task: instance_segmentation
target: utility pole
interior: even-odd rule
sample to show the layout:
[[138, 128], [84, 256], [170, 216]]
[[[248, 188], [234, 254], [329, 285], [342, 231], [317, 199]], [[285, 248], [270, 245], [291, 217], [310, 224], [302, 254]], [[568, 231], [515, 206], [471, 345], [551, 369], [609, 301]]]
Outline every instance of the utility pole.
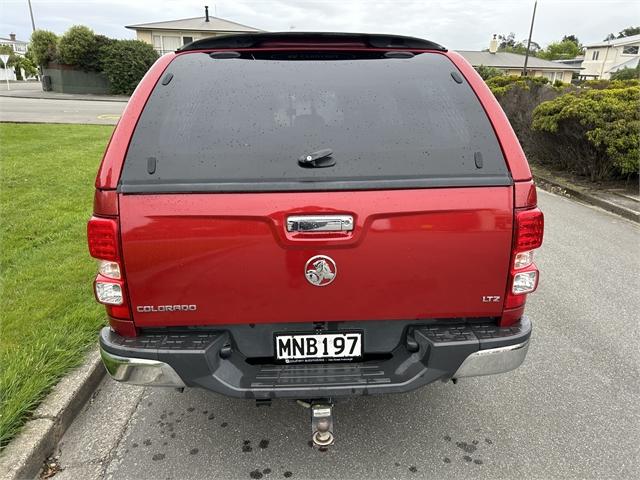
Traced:
[[537, 5], [537, 0], [534, 3], [534, 7], [531, 22], [529, 35], [527, 45], [523, 69], [523, 76], [527, 77], [527, 67], [529, 55], [531, 41], [533, 28], [534, 24]]
[[32, 27], [32, 31], [34, 31], [36, 30], [33, 13], [31, 4], [31, 0], [28, 0], [28, 4], [29, 8], [31, 21]]

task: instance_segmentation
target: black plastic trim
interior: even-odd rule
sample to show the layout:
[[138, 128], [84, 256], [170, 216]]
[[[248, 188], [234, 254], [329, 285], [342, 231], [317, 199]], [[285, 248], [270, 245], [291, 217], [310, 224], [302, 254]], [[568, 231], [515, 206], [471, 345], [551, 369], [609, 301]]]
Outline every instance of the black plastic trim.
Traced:
[[490, 176], [475, 175], [467, 177], [408, 179], [354, 180], [342, 181], [285, 182], [273, 181], [251, 182], [169, 183], [121, 183], [118, 187], [118, 193], [185, 193], [198, 192], [202, 193], [211, 192], [303, 192], [308, 191], [379, 190], [460, 187], [492, 187], [513, 186], [513, 181], [510, 175], [498, 176]]
[[263, 33], [257, 33], [237, 34], [205, 38], [197, 40], [178, 49], [177, 52], [216, 49], [253, 48], [260, 48], [262, 44], [270, 42], [294, 42], [298, 40], [308, 41], [313, 40], [321, 43], [344, 42], [354, 42], [363, 43], [372, 48], [407, 49], [417, 49], [447, 51], [443, 46], [431, 41], [414, 37], [397, 35], [329, 32], [267, 32]]
[[[532, 329], [531, 322], [524, 316], [520, 322], [510, 327], [500, 327], [491, 321], [457, 323], [394, 321], [342, 322], [340, 327], [325, 322], [324, 328], [347, 330], [354, 323], [361, 324], [366, 339], [364, 360], [346, 363], [319, 363], [284, 365], [264, 362], [265, 356], [261, 354], [260, 362], [251, 361], [243, 347], [255, 342], [256, 336], [245, 335], [251, 325], [220, 326], [220, 330], [205, 332], [166, 332], [147, 333], [131, 338], [122, 337], [105, 327], [100, 334], [100, 345], [103, 350], [120, 357], [158, 360], [171, 366], [187, 386], [198, 387], [234, 397], [261, 399], [280, 398], [318, 398], [407, 392], [436, 381], [450, 379], [469, 355], [483, 349], [522, 344], [529, 339]], [[264, 340], [265, 349], [273, 354], [273, 345], [266, 331], [289, 331], [283, 324], [269, 324], [254, 332]], [[380, 345], [386, 343], [385, 351], [367, 357], [371, 338]], [[307, 331], [315, 331], [321, 324], [307, 324]], [[261, 350], [250, 346], [249, 350]]]

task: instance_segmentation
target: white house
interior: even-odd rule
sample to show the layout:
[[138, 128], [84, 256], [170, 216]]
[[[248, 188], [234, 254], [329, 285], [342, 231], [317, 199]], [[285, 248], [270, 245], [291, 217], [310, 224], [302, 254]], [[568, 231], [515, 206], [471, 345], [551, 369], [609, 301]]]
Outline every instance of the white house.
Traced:
[[[11, 47], [13, 51], [16, 55], [24, 56], [27, 51], [28, 42], [22, 41], [16, 39], [16, 34], [10, 33], [8, 38], [0, 37], [0, 45], [7, 45]], [[13, 68], [7, 68], [3, 65], [4, 68], [0, 68], [0, 81], [4, 81], [8, 78], [11, 81], [16, 80], [15, 72]], [[24, 79], [24, 70], [22, 73]]]
[[137, 39], [153, 45], [154, 49], [161, 55], [168, 52], [174, 51], [184, 45], [198, 39], [221, 35], [244, 33], [261, 32], [262, 30], [220, 18], [209, 15], [208, 7], [205, 7], [205, 16], [192, 18], [141, 24], [127, 25], [126, 28], [136, 31]]
[[10, 33], [8, 38], [0, 37], [0, 45], [7, 45], [11, 47], [15, 54], [23, 56], [27, 53], [28, 42], [19, 40], [16, 39], [16, 33]]
[[640, 35], [635, 35], [587, 45], [586, 44], [584, 59], [581, 65], [582, 69], [580, 73], [581, 76], [590, 79], [609, 79], [612, 73], [625, 68], [636, 68], [640, 59]]

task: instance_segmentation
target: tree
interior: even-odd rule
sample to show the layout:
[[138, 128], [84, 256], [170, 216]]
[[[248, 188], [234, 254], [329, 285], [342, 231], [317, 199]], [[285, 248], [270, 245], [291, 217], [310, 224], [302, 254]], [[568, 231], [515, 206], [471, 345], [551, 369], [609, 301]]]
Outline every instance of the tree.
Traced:
[[10, 55], [9, 56], [9, 57], [6, 64], [2, 64], [4, 69], [8, 69], [15, 66], [16, 62], [16, 56], [11, 46], [7, 45], [0, 45], [0, 54]]
[[86, 26], [76, 25], [68, 29], [60, 39], [58, 49], [60, 61], [65, 64], [76, 66], [86, 71], [99, 70], [99, 62], [98, 58], [99, 52], [99, 43], [94, 32]]
[[561, 41], [570, 41], [574, 43], [580, 48], [582, 48], [582, 45], [576, 35], [570, 34], [572, 35], [564, 35]]
[[622, 38], [640, 34], [640, 27], [628, 27], [619, 32], [617, 38]]
[[57, 57], [57, 52], [58, 38], [56, 34], [52, 32], [44, 30], [37, 30], [32, 33], [28, 50], [30, 52], [35, 63], [40, 66], [46, 66], [49, 62], [54, 61]]
[[141, 41], [135, 40], [116, 40], [101, 49], [101, 65], [111, 84], [112, 93], [119, 94], [131, 94], [146, 72], [157, 59], [158, 55], [151, 45]]
[[608, 41], [612, 40], [640, 34], [640, 27], [627, 27], [619, 32], [617, 36], [615, 34], [611, 33], [606, 36], [604, 40], [604, 41]]
[[30, 58], [25, 56], [25, 57], [18, 55], [14, 52], [11, 46], [7, 45], [0, 45], [0, 54], [5, 54], [10, 55], [6, 65], [2, 65], [6, 68], [14, 68], [17, 80], [22, 80], [22, 69], [27, 77], [36, 75], [37, 71], [35, 66]]
[[559, 42], [552, 42], [542, 51], [538, 53], [538, 57], [549, 60], [564, 59], [569, 59], [578, 56], [581, 52], [580, 47], [574, 41], [565, 39]]
[[[507, 36], [501, 34], [497, 36], [499, 42], [498, 51], [514, 53], [523, 55], [526, 54], [527, 46], [527, 41], [516, 41], [514, 32], [510, 32]], [[529, 54], [536, 57], [537, 52], [541, 50], [541, 48], [539, 44], [533, 41], [531, 41]]]
[[631, 80], [640, 78], [640, 62], [636, 68], [625, 68], [617, 71], [611, 74], [610, 77], [611, 80]]

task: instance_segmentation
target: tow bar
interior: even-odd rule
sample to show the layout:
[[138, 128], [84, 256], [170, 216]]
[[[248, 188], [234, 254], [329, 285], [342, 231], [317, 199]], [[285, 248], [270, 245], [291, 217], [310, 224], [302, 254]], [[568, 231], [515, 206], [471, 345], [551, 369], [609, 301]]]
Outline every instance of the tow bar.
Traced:
[[298, 403], [305, 408], [309, 408], [311, 413], [311, 420], [312, 440], [314, 445], [320, 447], [326, 447], [334, 443], [334, 439], [333, 404], [332, 399], [323, 399], [321, 400], [314, 400], [308, 401], [298, 400]]

